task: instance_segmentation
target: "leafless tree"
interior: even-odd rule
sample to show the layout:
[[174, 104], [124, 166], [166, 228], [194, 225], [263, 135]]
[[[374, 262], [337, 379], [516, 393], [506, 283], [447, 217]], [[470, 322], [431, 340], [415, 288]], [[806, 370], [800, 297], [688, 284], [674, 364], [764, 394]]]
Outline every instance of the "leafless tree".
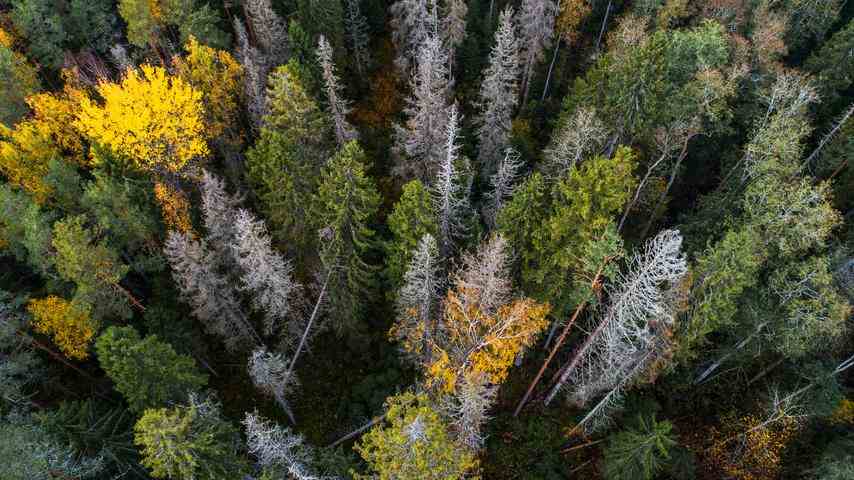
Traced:
[[327, 99], [329, 111], [333, 121], [336, 138], [339, 148], [348, 142], [358, 137], [356, 130], [346, 118], [350, 111], [350, 103], [342, 96], [343, 88], [335, 71], [335, 66], [333, 60], [333, 51], [331, 46], [324, 36], [320, 35], [316, 52], [321, 68]]
[[262, 347], [253, 351], [248, 364], [248, 372], [255, 386], [266, 395], [272, 396], [288, 416], [292, 423], [296, 424], [293, 412], [286, 397], [299, 384], [295, 375], [289, 368], [289, 362], [282, 354], [270, 352]]
[[246, 432], [248, 452], [256, 458], [261, 467], [283, 469], [288, 477], [294, 480], [333, 480], [335, 477], [317, 475], [311, 467], [313, 459], [313, 451], [304, 441], [303, 436], [293, 433], [289, 428], [280, 426], [268, 421], [256, 413], [247, 413], [243, 421]]
[[469, 193], [469, 184], [462, 177], [459, 163], [463, 160], [458, 157], [458, 151], [460, 147], [457, 143], [459, 131], [459, 118], [456, 104], [451, 107], [446, 123], [442, 156], [439, 163], [436, 181], [432, 189], [434, 203], [438, 218], [439, 248], [443, 257], [448, 256], [455, 240], [466, 232], [465, 217], [470, 212]]
[[485, 217], [487, 225], [491, 228], [495, 228], [497, 217], [506, 200], [511, 197], [519, 176], [523, 163], [518, 152], [509, 146], [505, 151], [503, 160], [499, 163], [497, 171], [490, 179], [492, 189], [487, 195], [487, 204], [485, 208]]
[[602, 152], [610, 135], [608, 128], [602, 123], [594, 110], [586, 108], [579, 108], [566, 122], [559, 126], [549, 146], [544, 153], [544, 173], [551, 178], [560, 178], [586, 158]]

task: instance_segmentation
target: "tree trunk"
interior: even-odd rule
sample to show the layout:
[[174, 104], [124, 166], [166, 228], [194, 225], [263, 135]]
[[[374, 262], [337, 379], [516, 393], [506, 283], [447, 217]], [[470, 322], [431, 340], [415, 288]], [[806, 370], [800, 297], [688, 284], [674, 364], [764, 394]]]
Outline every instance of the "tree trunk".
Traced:
[[609, 15], [612, 5], [612, 0], [609, 0], [603, 20], [600, 31], [597, 41], [595, 50], [598, 52], [600, 48], [601, 42], [605, 29]]
[[295, 352], [288, 369], [287, 376], [290, 377], [293, 371], [299, 356], [306, 342], [310, 330], [319, 310], [319, 307], [322, 301], [332, 273], [330, 270], [327, 275], [317, 301]]
[[[557, 352], [563, 344], [572, 326], [586, 306], [588, 302], [583, 300], [576, 308], [572, 316], [567, 323], [552, 349], [522, 398], [514, 411], [513, 417], [517, 417], [522, 409], [529, 399], [534, 389], [539, 382], [548, 366], [555, 356]], [[606, 258], [602, 265], [601, 264], [591, 284], [591, 289], [598, 290], [603, 271], [606, 265], [610, 262], [611, 258]]]
[[687, 154], [687, 145], [691, 137], [687, 137], [685, 141], [682, 149], [671, 171], [670, 177], [664, 191], [660, 194], [645, 226], [639, 238], [645, 238], [655, 219], [655, 215], [669, 193], [682, 162]]
[[556, 61], [561, 43], [561, 39], [558, 37], [557, 41], [552, 60], [551, 60], [549, 68], [545, 82], [544, 89], [541, 98], [541, 102], [544, 102], [547, 95], [550, 83], [550, 79], [553, 73], [554, 66]]
[[359, 435], [384, 419], [386, 414], [384, 413], [383, 415], [375, 417], [370, 421], [364, 425], [338, 439], [329, 445], [328, 448], [333, 448], [342, 443]]
[[665, 152], [648, 168], [646, 173], [642, 180], [639, 184], [632, 199], [624, 212], [619, 223], [617, 231], [621, 232], [625, 222], [629, 214], [636, 204], [642, 190], [652, 173], [667, 156], [666, 152]]

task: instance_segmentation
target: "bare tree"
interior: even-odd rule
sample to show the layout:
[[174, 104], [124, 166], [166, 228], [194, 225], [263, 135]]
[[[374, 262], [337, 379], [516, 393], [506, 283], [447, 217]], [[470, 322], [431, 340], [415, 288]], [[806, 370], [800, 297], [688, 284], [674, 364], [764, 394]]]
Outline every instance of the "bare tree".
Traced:
[[445, 126], [445, 135], [443, 145], [443, 153], [439, 165], [437, 177], [433, 190], [433, 198], [438, 218], [440, 251], [443, 257], [449, 256], [454, 241], [465, 233], [466, 227], [464, 220], [470, 210], [469, 197], [469, 184], [462, 179], [458, 164], [461, 160], [458, 156], [459, 145], [457, 143], [459, 117], [456, 104], [451, 107]]
[[520, 9], [517, 22], [520, 33], [523, 71], [523, 89], [522, 104], [527, 103], [531, 83], [536, 66], [544, 57], [544, 52], [551, 46], [551, 42], [554, 35], [554, 26], [558, 11], [558, 6], [553, 0], [523, 0]]
[[293, 433], [289, 428], [280, 426], [268, 421], [256, 413], [247, 413], [243, 421], [246, 432], [248, 452], [256, 458], [259, 465], [265, 468], [273, 468], [282, 469], [288, 477], [297, 480], [331, 480], [336, 477], [321, 476], [315, 473], [311, 467], [313, 459], [313, 451], [304, 441], [303, 436]]
[[465, 0], [446, 0], [444, 16], [441, 21], [441, 32], [442, 38], [448, 50], [449, 54], [448, 69], [453, 71], [454, 62], [456, 49], [462, 44], [466, 36], [466, 18], [468, 11], [468, 7]]
[[244, 91], [247, 101], [246, 106], [253, 128], [258, 131], [262, 126], [264, 117], [269, 113], [266, 90], [267, 78], [270, 68], [267, 61], [257, 49], [251, 45], [244, 24], [235, 17], [233, 22], [237, 40], [237, 57], [244, 69]]
[[410, 82], [411, 94], [404, 109], [407, 120], [405, 126], [396, 125], [395, 130], [395, 153], [398, 158], [396, 173], [403, 178], [417, 178], [427, 185], [431, 185], [438, 169], [443, 160], [448, 118], [447, 108], [451, 87], [450, 73], [447, 68], [447, 54], [436, 35], [427, 37], [418, 50], [417, 63]]
[[205, 170], [202, 175], [201, 186], [202, 214], [207, 233], [206, 239], [209, 245], [225, 257], [231, 258], [231, 246], [237, 232], [235, 224], [241, 199], [237, 196], [229, 194], [226, 189], [225, 182]]
[[261, 340], [241, 309], [234, 285], [227, 276], [219, 273], [220, 255], [209, 250], [203, 240], [195, 240], [189, 234], [174, 232], [170, 233], [164, 248], [164, 252], [173, 270], [173, 277], [181, 293], [182, 298], [193, 307], [193, 313], [203, 324], [210, 333], [220, 336], [231, 351], [241, 346], [261, 344]]
[[264, 347], [254, 350], [248, 364], [248, 372], [255, 386], [266, 395], [272, 396], [288, 416], [292, 423], [296, 423], [293, 412], [285, 395], [292, 391], [298, 384], [297, 378], [289, 368], [289, 362], [282, 354], [269, 352]]
[[558, 128], [549, 146], [544, 153], [544, 163], [543, 170], [550, 178], [559, 178], [563, 176], [572, 168], [588, 157], [602, 152], [610, 134], [609, 130], [601, 121], [594, 110], [586, 108], [578, 108], [569, 119]]
[[291, 276], [292, 266], [280, 253], [274, 250], [264, 222], [255, 218], [251, 213], [244, 209], [240, 209], [235, 220], [235, 236], [232, 253], [241, 271], [241, 288], [252, 293], [252, 306], [265, 313], [265, 334], [270, 335], [276, 331], [279, 323], [291, 314], [294, 302], [293, 297], [299, 294], [301, 287]]
[[569, 379], [568, 393], [573, 400], [582, 405], [601, 392], [608, 391], [610, 397], [619, 394], [612, 391], [619, 389], [643, 370], [643, 366], [666, 346], [667, 333], [674, 322], [673, 297], [669, 290], [687, 273], [687, 264], [681, 252], [682, 237], [677, 230], [664, 230], [649, 241], [641, 252], [634, 256], [626, 273], [622, 275], [617, 287], [610, 294], [611, 302], [603, 319], [574, 354], [546, 399], [547, 405]]
[[410, 343], [411, 347], [416, 347], [417, 341], [422, 344], [419, 348], [421, 353], [426, 357], [430, 356], [429, 346], [432, 339], [433, 321], [438, 307], [442, 284], [440, 277], [441, 270], [437, 244], [435, 238], [429, 234], [425, 234], [420, 240], [407, 269], [403, 279], [403, 284], [398, 292], [396, 303], [398, 318], [398, 323], [395, 329], [396, 335], [399, 339]]
[[284, 63], [288, 57], [288, 33], [286, 24], [282, 18], [273, 10], [271, 0], [245, 0], [243, 4], [246, 16], [257, 44], [262, 48], [267, 57], [268, 65], [273, 66]]
[[486, 315], [495, 315], [500, 307], [510, 302], [512, 295], [512, 284], [510, 270], [512, 260], [509, 243], [500, 233], [492, 236], [478, 248], [476, 252], [463, 255], [460, 269], [457, 273], [455, 281], [467, 293], [464, 297], [464, 302], [475, 306]]
[[356, 130], [348, 121], [346, 117], [350, 111], [350, 104], [342, 95], [343, 88], [336, 73], [333, 58], [333, 49], [322, 33], [319, 38], [316, 53], [320, 64], [326, 92], [329, 111], [333, 121], [336, 138], [339, 148], [348, 142], [358, 137]]
[[367, 22], [360, 9], [359, 0], [345, 0], [345, 15], [344, 19], [346, 39], [349, 44], [349, 48], [359, 75], [364, 78], [367, 70], [372, 63], [371, 54], [369, 48], [369, 32]]
[[485, 217], [487, 225], [491, 228], [495, 228], [497, 217], [507, 198], [511, 197], [520, 173], [523, 163], [518, 152], [509, 146], [505, 151], [504, 157], [498, 166], [497, 172], [491, 177], [490, 181], [492, 189], [487, 195], [487, 204], [485, 208]]
[[456, 393], [452, 396], [446, 398], [443, 409], [451, 421], [451, 425], [455, 430], [458, 441], [473, 452], [478, 452], [483, 448], [486, 438], [482, 431], [483, 427], [489, 419], [488, 412], [494, 403], [498, 392], [498, 386], [489, 384], [485, 374], [474, 372], [472, 374], [466, 375], [458, 386]]
[[479, 140], [479, 161], [482, 172], [487, 175], [493, 174], [496, 168], [496, 164], [508, 146], [513, 112], [518, 102], [519, 51], [513, 20], [513, 8], [509, 7], [500, 14], [499, 27], [495, 34], [495, 43], [492, 48], [479, 95], [478, 106], [481, 112], [476, 120]]
[[438, 36], [438, 17], [436, 0], [400, 0], [390, 6], [392, 34], [392, 40], [398, 53], [395, 62], [399, 72], [403, 75], [407, 74], [412, 64], [420, 54], [421, 47], [428, 38]]

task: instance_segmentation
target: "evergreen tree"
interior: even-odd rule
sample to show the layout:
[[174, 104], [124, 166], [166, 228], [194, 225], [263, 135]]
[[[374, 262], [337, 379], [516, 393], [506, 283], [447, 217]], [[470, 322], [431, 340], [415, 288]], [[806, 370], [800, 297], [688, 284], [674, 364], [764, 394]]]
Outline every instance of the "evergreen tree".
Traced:
[[434, 212], [432, 200], [430, 193], [419, 180], [413, 180], [403, 185], [403, 193], [388, 217], [387, 223], [392, 236], [391, 240], [384, 244], [386, 253], [386, 276], [393, 291], [397, 290], [401, 285], [414, 253], [424, 235], [436, 236], [437, 230], [437, 218]]
[[220, 404], [214, 400], [191, 396], [188, 405], [179, 405], [166, 409], [147, 409], [135, 426], [135, 444], [141, 448], [142, 464], [151, 470], [153, 478], [172, 478], [178, 480], [214, 480], [224, 478], [239, 478], [248, 471], [245, 460], [239, 456], [240, 437], [236, 429], [222, 417]]
[[375, 231], [369, 226], [376, 214], [380, 198], [372, 181], [365, 173], [366, 155], [356, 141], [350, 141], [336, 154], [323, 169], [317, 192], [311, 199], [312, 222], [319, 234], [319, 256], [324, 268], [330, 276], [329, 297], [332, 306], [330, 313], [338, 331], [352, 329], [363, 311], [365, 294], [370, 291], [374, 282], [374, 266], [368, 264], [366, 255], [373, 247]]
[[463, 172], [468, 166], [467, 159], [458, 157], [459, 118], [456, 104], [451, 109], [447, 120], [443, 148], [443, 155], [438, 166], [437, 176], [433, 188], [434, 209], [438, 218], [438, 237], [441, 255], [446, 257], [452, 254], [454, 243], [466, 233], [466, 218], [470, 213], [470, 204], [469, 199], [470, 185], [463, 176]]
[[63, 20], [53, 2], [42, 0], [14, 0], [12, 4], [12, 19], [16, 27], [27, 37], [29, 54], [34, 60], [47, 67], [57, 69], [61, 67], [64, 57], [64, 48], [68, 38]]
[[257, 388], [267, 395], [272, 396], [289, 417], [292, 423], [296, 423], [292, 410], [286, 396], [297, 385], [298, 381], [290, 367], [286, 358], [280, 354], [269, 352], [262, 347], [253, 352], [248, 364], [249, 375]]
[[368, 70], [372, 65], [372, 56], [369, 48], [370, 44], [369, 31], [366, 18], [361, 12], [359, 0], [346, 0], [344, 21], [346, 45], [352, 56], [355, 67], [361, 77], [364, 78]]
[[419, 50], [429, 37], [437, 35], [438, 21], [437, 3], [433, 0], [399, 0], [389, 7], [391, 17], [389, 22], [392, 29], [392, 38], [397, 54], [395, 61], [398, 72], [405, 76], [413, 65], [423, 53]]
[[296, 480], [313, 480], [332, 477], [321, 477], [315, 474], [311, 466], [313, 459], [313, 451], [304, 441], [301, 435], [293, 433], [289, 428], [280, 426], [268, 421], [256, 413], [247, 413], [243, 422], [246, 432], [248, 452], [255, 457], [259, 465], [264, 469], [265, 475], [271, 477], [292, 478]]
[[335, 135], [339, 148], [343, 147], [346, 143], [357, 138], [358, 134], [346, 118], [350, 111], [349, 103], [342, 95], [343, 88], [335, 71], [332, 48], [324, 36], [320, 34], [316, 54], [321, 67], [330, 116], [334, 127]]
[[41, 427], [28, 418], [11, 418], [0, 421], [0, 474], [6, 480], [51, 480], [61, 476], [69, 478], [90, 479], [98, 478], [103, 473], [104, 463], [101, 457], [86, 457], [75, 451], [69, 446], [59, 442]]
[[146, 409], [165, 406], [170, 402], [186, 400], [188, 394], [198, 390], [207, 383], [207, 376], [198, 372], [192, 358], [179, 354], [167, 343], [161, 341], [154, 335], [141, 338], [138, 332], [131, 327], [110, 327], [97, 339], [96, 348], [99, 363], [126, 399], [131, 410], [135, 412], [142, 412]]
[[652, 480], [658, 474], [666, 468], [671, 460], [672, 450], [677, 443], [672, 432], [672, 424], [667, 421], [658, 422], [654, 416], [648, 418], [639, 415], [637, 427], [621, 431], [610, 436], [604, 454], [605, 477], [609, 480], [628, 480], [633, 479]]
[[0, 121], [5, 127], [10, 128], [29, 112], [25, 101], [28, 96], [36, 92], [40, 87], [38, 78], [32, 66], [27, 63], [26, 59], [5, 45], [0, 45]]
[[247, 0], [243, 5], [246, 16], [257, 43], [266, 56], [266, 64], [272, 67], [285, 62], [289, 55], [289, 45], [287, 33], [287, 27], [284, 21], [275, 11], [270, 0]]

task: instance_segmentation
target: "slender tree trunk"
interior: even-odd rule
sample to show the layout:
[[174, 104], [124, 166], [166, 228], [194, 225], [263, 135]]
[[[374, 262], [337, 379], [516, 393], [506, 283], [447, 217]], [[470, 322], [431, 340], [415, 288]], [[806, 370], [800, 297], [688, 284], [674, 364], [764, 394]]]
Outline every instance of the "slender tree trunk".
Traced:
[[691, 137], [688, 137], [683, 144], [683, 147], [672, 169], [668, 182], [664, 191], [662, 191], [658, 198], [646, 224], [640, 236], [641, 239], [645, 238], [656, 218], [656, 213], [663, 203], [670, 191], [674, 182], [680, 166], [687, 154], [687, 145]]
[[551, 60], [547, 75], [545, 82], [544, 89], [541, 98], [541, 102], [544, 102], [548, 92], [551, 77], [553, 73], [554, 66], [556, 61], [561, 43], [561, 39], [558, 37], [557, 41], [552, 60]]
[[359, 435], [373, 426], [377, 424], [385, 418], [386, 414], [384, 413], [383, 415], [375, 417], [370, 421], [364, 425], [353, 431], [339, 438], [329, 445], [329, 448], [333, 448], [342, 443], [355, 437]]
[[71, 363], [62, 355], [58, 353], [34, 338], [28, 336], [21, 332], [16, 333], [25, 341], [37, 348], [45, 352], [50, 356], [64, 365], [72, 369], [89, 380], [94, 380], [94, 378], [77, 366]]
[[636, 204], [645, 185], [652, 173], [658, 166], [663, 161], [666, 159], [667, 155], [666, 150], [647, 170], [647, 171], [641, 182], [639, 183], [634, 195], [628, 206], [626, 208], [619, 223], [617, 231], [621, 232], [625, 222], [629, 214]]
[[606, 26], [609, 15], [612, 5], [612, 0], [609, 0], [603, 20], [601, 27], [600, 32], [598, 36], [595, 50], [598, 52], [600, 48], [601, 42]]
[[846, 111], [830, 132], [827, 133], [822, 139], [816, 148], [804, 162], [804, 167], [809, 167], [824, 147], [831, 141], [838, 131], [840, 129], [845, 125], [854, 111], [854, 104], [852, 104]]
[[[530, 398], [533, 391], [556, 354], [563, 344], [572, 326], [586, 306], [588, 302], [583, 300], [576, 308], [572, 316], [568, 321], [549, 354], [514, 411], [513, 417], [517, 417], [524, 406]], [[590, 286], [595, 290], [598, 290], [600, 283], [602, 274], [606, 265], [610, 262], [611, 258], [606, 258], [602, 265], [601, 264]]]
[[319, 310], [319, 307], [322, 302], [332, 271], [327, 273], [323, 286], [306, 327], [301, 337], [300, 341], [289, 366], [287, 376], [290, 377], [296, 364], [297, 360], [303, 349], [313, 323]]

